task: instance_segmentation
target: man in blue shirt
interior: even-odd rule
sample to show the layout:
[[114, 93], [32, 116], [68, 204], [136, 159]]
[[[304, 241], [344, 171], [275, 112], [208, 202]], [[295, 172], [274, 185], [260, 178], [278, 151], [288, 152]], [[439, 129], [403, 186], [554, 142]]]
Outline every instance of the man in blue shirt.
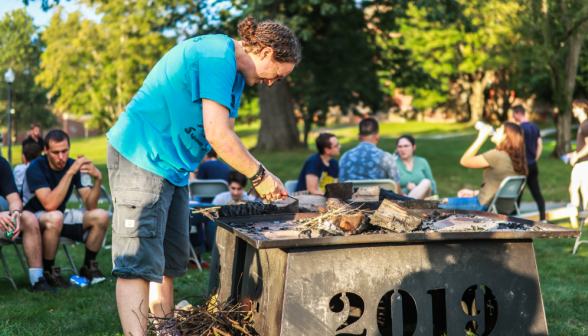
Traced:
[[[95, 260], [104, 239], [108, 225], [109, 215], [105, 210], [97, 208], [101, 192], [102, 173], [88, 159], [82, 156], [75, 160], [69, 158], [70, 143], [68, 135], [61, 130], [52, 130], [47, 135], [44, 142], [46, 154], [33, 161], [26, 170], [22, 192], [25, 214], [33, 214], [42, 232], [43, 256], [43, 276], [52, 287], [69, 288], [71, 284], [62, 277], [59, 266], [54, 265], [60, 236], [68, 237], [76, 241], [85, 243], [86, 251], [84, 263], [80, 270], [80, 275], [94, 283], [105, 279], [104, 278]], [[66, 211], [66, 204], [75, 186], [86, 209], [73, 209]], [[81, 174], [87, 174], [94, 179], [94, 185], [82, 185]]]
[[[538, 178], [538, 170], [537, 161], [541, 155], [543, 145], [539, 128], [527, 119], [525, 109], [521, 104], [516, 106], [512, 107], [513, 117], [520, 125], [524, 132], [526, 152], [526, 156], [528, 168], [528, 172], [526, 186], [528, 186], [538, 207], [540, 215], [540, 220], [544, 221], [546, 217], [545, 206], [545, 202], [540, 189]], [[520, 207], [522, 192], [517, 201]]]
[[244, 84], [252, 85], [264, 83], [270, 86], [288, 75], [300, 60], [300, 45], [294, 33], [280, 23], [268, 21], [259, 23], [250, 16], [238, 25], [241, 42], [224, 35], [207, 35], [189, 39], [172, 48], [152, 69], [142, 86], [108, 134], [107, 158], [111, 188], [115, 205], [113, 224], [113, 275], [117, 277], [117, 301], [124, 334], [141, 335], [147, 326], [148, 307], [156, 317], [170, 316], [173, 306], [173, 278], [186, 275], [189, 247], [189, 210], [187, 186], [190, 172], [195, 171], [205, 155], [212, 147], [226, 163], [249, 178], [260, 196], [269, 200], [286, 199], [287, 193], [280, 180], [266, 170], [248, 151], [235, 133], [234, 128]]
[[339, 175], [339, 167], [338, 162], [333, 158], [340, 154], [341, 145], [339, 144], [335, 135], [328, 133], [321, 133], [316, 140], [316, 144], [318, 152], [310, 157], [305, 163], [300, 173], [297, 186], [296, 191], [308, 190], [312, 194], [323, 195], [325, 191], [325, 185], [332, 183], [336, 183]]
[[354, 148], [344, 153], [340, 161], [340, 178], [342, 182], [354, 180], [390, 179], [394, 181], [398, 184], [398, 194], [403, 195], [402, 190], [399, 183], [400, 177], [396, 162], [396, 156], [377, 148], [377, 144], [379, 141], [379, 125], [376, 119], [372, 118], [364, 118], [359, 125], [359, 136], [360, 144]]
[[208, 179], [220, 179], [224, 180], [228, 182], [228, 175], [231, 170], [231, 168], [226, 164], [224, 162], [218, 161], [216, 152], [212, 148], [204, 159], [203, 163], [200, 164], [198, 168], [198, 172], [196, 176], [197, 179], [205, 180]]

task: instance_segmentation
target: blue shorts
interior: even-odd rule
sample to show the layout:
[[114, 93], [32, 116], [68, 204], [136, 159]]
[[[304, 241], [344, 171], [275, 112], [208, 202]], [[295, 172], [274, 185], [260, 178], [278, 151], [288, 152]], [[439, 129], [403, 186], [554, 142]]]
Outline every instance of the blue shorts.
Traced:
[[465, 197], [461, 198], [457, 197], [448, 198], [448, 203], [439, 205], [439, 208], [448, 209], [470, 210], [473, 211], [486, 211], [486, 205], [480, 205], [479, 201], [477, 196], [473, 197]]

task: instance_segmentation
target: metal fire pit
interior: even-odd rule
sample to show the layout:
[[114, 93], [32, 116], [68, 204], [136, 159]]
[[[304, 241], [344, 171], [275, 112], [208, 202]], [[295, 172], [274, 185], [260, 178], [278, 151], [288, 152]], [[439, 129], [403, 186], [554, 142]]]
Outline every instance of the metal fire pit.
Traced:
[[[254, 312], [255, 328], [260, 335], [306, 336], [339, 335], [445, 335], [452, 336], [465, 335], [467, 330], [479, 335], [548, 335], [532, 239], [537, 238], [573, 238], [581, 234], [576, 230], [492, 213], [455, 210], [438, 210], [446, 213], [475, 216], [493, 220], [537, 226], [541, 230], [474, 232], [434, 231], [409, 233], [369, 234], [346, 236], [298, 238], [300, 231], [281, 229], [283, 221], [319, 216], [314, 213], [224, 218], [216, 221], [218, 227], [209, 280], [208, 293], [217, 290], [220, 300], [240, 301]], [[243, 223], [254, 223], [262, 232], [242, 229]], [[431, 209], [418, 211], [431, 214]]]

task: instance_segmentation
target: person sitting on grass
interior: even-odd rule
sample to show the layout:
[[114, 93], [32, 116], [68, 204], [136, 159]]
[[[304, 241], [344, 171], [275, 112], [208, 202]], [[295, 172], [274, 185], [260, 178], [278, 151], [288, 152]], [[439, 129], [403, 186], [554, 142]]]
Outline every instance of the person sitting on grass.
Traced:
[[[29, 266], [29, 278], [33, 291], [59, 293], [57, 289], [48, 284], [46, 280], [43, 276], [41, 248], [41, 235], [37, 220], [34, 215], [28, 212], [22, 212], [22, 202], [17, 189], [14, 178], [7, 160], [0, 156], [0, 195], [6, 199], [9, 205], [9, 212], [0, 212], [0, 239], [9, 240], [16, 240], [21, 234], [22, 238], [23, 249]], [[12, 232], [12, 237], [7, 237], [6, 234]]]
[[212, 203], [216, 206], [228, 205], [230, 202], [249, 201], [254, 201], [255, 197], [252, 195], [247, 195], [245, 188], [247, 184], [247, 177], [237, 171], [233, 170], [228, 173], [229, 190], [231, 190], [219, 194], [213, 199]]
[[318, 152], [311, 156], [305, 163], [299, 176], [296, 191], [303, 191], [308, 190], [310, 194], [323, 195], [327, 184], [334, 183], [338, 180], [339, 172], [339, 167], [338, 162], [333, 158], [339, 155], [341, 146], [338, 141], [335, 135], [328, 133], [321, 133], [316, 140], [316, 145]]
[[23, 164], [18, 165], [14, 167], [13, 173], [17, 187], [19, 189], [19, 193], [24, 181], [25, 175], [26, 170], [32, 161], [39, 157], [41, 153], [41, 149], [37, 143], [32, 142], [25, 145], [23, 149]]
[[[479, 150], [493, 130], [491, 126], [487, 125], [480, 129], [478, 137], [461, 158], [460, 164], [467, 168], [484, 168], [483, 179], [480, 190], [463, 189], [459, 191], [457, 197], [449, 198], [447, 204], [441, 204], [440, 208], [485, 211], [492, 200], [503, 180], [508, 177], [513, 176], [527, 175], [526, 153], [523, 130], [520, 126], [507, 121], [503, 126], [497, 129], [490, 139], [496, 144], [496, 148], [480, 155], [476, 155]], [[511, 214], [513, 204], [508, 202], [502, 203], [497, 201], [496, 205], [498, 213]]]
[[[80, 276], [84, 277], [94, 283], [105, 280], [95, 260], [105, 236], [109, 220], [109, 215], [105, 210], [97, 208], [98, 201], [101, 193], [102, 174], [92, 163], [89, 159], [81, 156], [76, 160], [69, 158], [70, 143], [68, 135], [61, 130], [51, 130], [45, 138], [45, 154], [31, 163], [26, 172], [23, 192], [24, 214], [33, 214], [42, 232], [43, 275], [49, 284], [54, 287], [66, 288], [72, 286], [61, 275], [59, 266], [54, 265], [56, 255], [59, 244], [60, 235], [86, 244], [86, 252], [84, 262], [80, 270]], [[66, 204], [75, 186], [86, 209], [72, 209], [66, 212]], [[134, 191], [114, 198], [116, 206], [133, 206], [133, 202], [137, 202]], [[81, 174], [87, 174], [94, 179], [94, 186], [82, 186]]]
[[398, 156], [396, 160], [400, 176], [400, 185], [404, 194], [411, 198], [420, 199], [424, 199], [432, 194], [436, 194], [436, 183], [434, 179], [429, 165], [426, 159], [414, 155], [414, 152], [417, 148], [414, 137], [410, 135], [402, 135], [397, 141], [397, 150]]

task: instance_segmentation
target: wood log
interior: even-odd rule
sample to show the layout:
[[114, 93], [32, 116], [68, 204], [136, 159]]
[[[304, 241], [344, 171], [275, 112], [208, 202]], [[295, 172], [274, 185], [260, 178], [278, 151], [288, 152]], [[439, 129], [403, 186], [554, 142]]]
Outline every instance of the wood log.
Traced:
[[342, 230], [351, 234], [357, 234], [367, 230], [371, 225], [367, 216], [363, 213], [355, 213], [346, 215], [338, 216], [334, 219], [333, 223]]
[[380, 188], [376, 186], [372, 187], [362, 187], [358, 188], [356, 192], [352, 195], [351, 200], [355, 202], [362, 202], [379, 201]]
[[418, 200], [414, 199], [416, 200], [402, 201], [393, 201], [395, 202], [401, 206], [408, 209], [438, 209], [439, 203], [439, 201], [434, 201]]
[[329, 198], [326, 203], [326, 206], [329, 211], [332, 211], [344, 208], [349, 206], [347, 203], [342, 200], [338, 198]]
[[394, 232], [400, 233], [407, 232], [411, 232], [418, 228], [422, 223], [424, 218], [421, 214], [405, 208], [394, 202], [389, 200], [384, 200], [376, 212], [371, 217], [370, 223]]

